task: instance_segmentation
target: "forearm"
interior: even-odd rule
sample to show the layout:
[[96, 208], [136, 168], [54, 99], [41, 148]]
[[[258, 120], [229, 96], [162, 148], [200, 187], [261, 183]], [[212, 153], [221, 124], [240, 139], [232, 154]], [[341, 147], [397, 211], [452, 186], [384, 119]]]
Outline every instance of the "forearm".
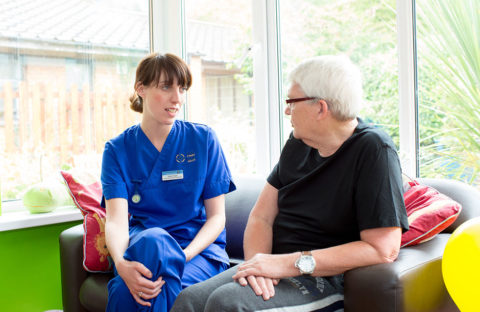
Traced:
[[[362, 241], [353, 242], [328, 248], [312, 250], [312, 254], [316, 263], [315, 269], [311, 276], [331, 276], [343, 273], [348, 270], [358, 267], [387, 262], [387, 259], [381, 256], [374, 247], [367, 243]], [[274, 267], [275, 270], [267, 273], [266, 276], [274, 278], [285, 278], [297, 276], [301, 273], [295, 266], [296, 261], [301, 255], [301, 251], [292, 253], [269, 255], [262, 255], [264, 259], [269, 259], [270, 266]], [[258, 252], [258, 254], [264, 252]]]
[[117, 265], [119, 261], [123, 260], [124, 253], [128, 246], [129, 242], [128, 206], [127, 200], [123, 198], [115, 198], [106, 200], [106, 213], [105, 236], [106, 244], [111, 257], [116, 265]]
[[257, 201], [250, 214], [246, 227], [244, 235], [244, 256], [246, 260], [250, 259], [259, 253], [271, 254], [272, 250], [273, 231], [272, 229], [274, 221], [278, 213], [277, 198], [278, 200], [278, 190], [267, 182], [264, 187]]
[[249, 221], [246, 228], [244, 235], [244, 254], [245, 260], [252, 258], [255, 254], [259, 253], [263, 253], [268, 254], [272, 252], [272, 241], [273, 237], [272, 230], [272, 226], [262, 219], [254, 216], [252, 216]]
[[117, 264], [119, 260], [123, 260], [123, 256], [129, 244], [128, 224], [126, 230], [124, 226], [120, 225], [113, 222], [106, 222], [105, 229], [105, 237], [108, 250], [115, 264]]
[[[392, 227], [388, 228], [380, 228], [365, 230], [360, 233], [361, 240], [348, 243], [323, 249], [312, 250], [312, 254], [316, 263], [315, 269], [313, 275], [316, 276], [330, 276], [339, 274], [354, 268], [376, 264], [393, 262], [397, 257], [400, 249], [401, 231], [400, 227]], [[293, 254], [285, 261], [286, 269], [294, 267], [295, 260], [300, 256], [299, 252]]]
[[225, 215], [219, 214], [208, 218], [195, 237], [191, 242], [184, 250], [184, 252], [187, 258], [187, 261], [189, 261], [194, 257], [200, 253], [211, 244], [213, 243], [223, 230], [225, 226]]
[[[394, 258], [386, 257], [376, 248], [364, 241], [353, 242], [329, 248], [313, 250], [312, 254], [315, 259], [316, 265], [312, 276], [333, 276], [354, 268], [369, 265], [388, 262], [392, 262]], [[295, 267], [295, 262], [301, 255], [300, 251], [286, 254], [270, 254], [258, 253], [253, 257], [239, 265], [239, 269], [234, 279], [244, 278], [248, 276], [261, 276], [271, 278], [286, 278], [300, 275], [299, 269]]]
[[351, 269], [359, 267], [383, 263], [393, 262], [396, 258], [396, 255], [388, 256], [383, 255], [381, 252], [369, 243], [362, 241], [357, 241], [325, 249], [313, 250], [312, 253], [316, 262], [316, 267], [313, 276], [331, 276], [343, 273]]

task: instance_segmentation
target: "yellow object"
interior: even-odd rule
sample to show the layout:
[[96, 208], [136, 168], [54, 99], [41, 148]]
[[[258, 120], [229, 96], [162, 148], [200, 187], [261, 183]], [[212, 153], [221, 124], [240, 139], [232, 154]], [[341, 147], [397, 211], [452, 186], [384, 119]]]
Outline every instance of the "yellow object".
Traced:
[[461, 312], [476, 312], [480, 311], [480, 301], [479, 297], [480, 291], [480, 216], [464, 223], [453, 232], [446, 245], [442, 261], [442, 272], [445, 284], [448, 291], [453, 300]]

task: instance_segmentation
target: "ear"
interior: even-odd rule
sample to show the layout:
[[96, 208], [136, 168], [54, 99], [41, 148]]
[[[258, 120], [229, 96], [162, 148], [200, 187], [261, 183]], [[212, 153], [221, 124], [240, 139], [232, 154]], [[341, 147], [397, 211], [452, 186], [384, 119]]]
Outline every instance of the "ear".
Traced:
[[143, 98], [144, 96], [145, 90], [144, 86], [141, 82], [137, 82], [136, 86], [135, 84], [135, 89], [138, 95]]
[[329, 114], [329, 110], [328, 105], [326, 101], [322, 99], [319, 99], [317, 102], [318, 107], [317, 114], [317, 118], [319, 119], [323, 119]]

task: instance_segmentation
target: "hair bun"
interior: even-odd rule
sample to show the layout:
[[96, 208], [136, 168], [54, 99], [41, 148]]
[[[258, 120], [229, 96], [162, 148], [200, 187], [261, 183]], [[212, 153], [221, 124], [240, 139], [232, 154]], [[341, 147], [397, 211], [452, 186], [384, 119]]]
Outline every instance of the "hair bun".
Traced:
[[141, 113], [143, 112], [143, 100], [141, 97], [140, 98], [136, 92], [135, 93], [131, 95], [129, 99], [130, 101], [130, 107], [133, 111]]

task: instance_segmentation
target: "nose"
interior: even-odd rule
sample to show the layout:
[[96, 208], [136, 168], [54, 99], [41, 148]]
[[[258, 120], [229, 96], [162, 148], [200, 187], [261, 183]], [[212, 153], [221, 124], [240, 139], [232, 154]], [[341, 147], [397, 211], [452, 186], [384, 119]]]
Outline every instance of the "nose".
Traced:
[[173, 102], [182, 104], [183, 96], [182, 88], [178, 87], [179, 88], [171, 88], [173, 89], [172, 96], [171, 98]]
[[290, 105], [286, 105], [284, 112], [286, 115], [291, 115]]

